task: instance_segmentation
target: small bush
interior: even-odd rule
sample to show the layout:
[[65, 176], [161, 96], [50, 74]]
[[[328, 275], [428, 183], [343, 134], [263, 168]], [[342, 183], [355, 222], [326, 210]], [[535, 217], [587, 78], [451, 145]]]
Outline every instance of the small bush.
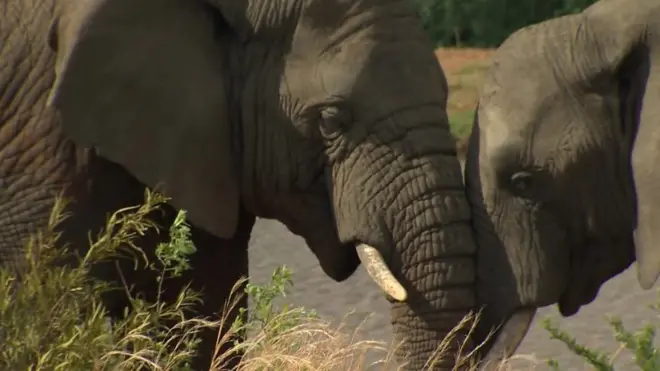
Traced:
[[254, 303], [245, 321], [238, 319], [234, 322], [233, 331], [246, 331], [249, 335], [248, 341], [235, 343], [233, 351], [243, 351], [245, 355], [240, 366], [241, 371], [291, 370], [298, 371], [364, 370], [368, 367], [367, 354], [374, 352], [381, 355], [383, 360], [378, 362], [384, 366], [392, 362], [388, 349], [384, 343], [373, 341], [357, 341], [358, 329], [351, 334], [344, 331], [344, 325], [333, 326], [327, 321], [321, 318], [312, 310], [285, 304], [277, 307], [275, 301], [286, 296], [293, 285], [292, 272], [284, 266], [275, 269], [269, 283], [262, 285], [247, 283], [245, 290]]
[[[280, 307], [275, 305], [275, 301], [286, 296], [293, 285], [292, 272], [284, 266], [275, 269], [269, 283], [263, 285], [247, 284], [245, 291], [252, 299], [254, 304], [247, 321], [236, 320], [232, 331], [246, 331], [251, 334], [246, 342], [234, 344], [234, 351], [244, 352], [245, 356], [240, 366], [240, 371], [278, 371], [282, 370], [303, 371], [360, 371], [368, 369], [391, 369], [396, 363], [393, 356], [398, 344], [387, 344], [381, 341], [359, 340], [360, 325], [356, 330], [349, 332], [344, 328], [345, 321], [334, 327], [330, 322], [318, 316], [315, 311], [286, 304]], [[472, 332], [476, 323], [474, 316], [468, 315], [443, 341], [429, 363], [429, 370], [435, 369], [434, 365], [447, 356], [447, 351], [454, 337], [468, 326], [473, 326], [468, 330]], [[477, 370], [474, 366], [470, 367], [472, 354], [464, 354], [455, 370]], [[370, 363], [367, 358], [377, 358], [376, 363]]]
[[[165, 201], [164, 197], [147, 192], [144, 205], [119, 210], [110, 217], [105, 228], [94, 241], [90, 241], [90, 250], [83, 256], [76, 256], [72, 250], [54, 247], [59, 236], [53, 228], [65, 217], [62, 213], [64, 202], [57, 201], [46, 230], [33, 238], [28, 244], [26, 252], [27, 267], [19, 279], [12, 271], [0, 270], [0, 369], [31, 370], [135, 370], [144, 368], [158, 370], [185, 370], [197, 343], [196, 335], [202, 328], [218, 326], [217, 322], [198, 320], [182, 320], [184, 312], [198, 300], [198, 295], [190, 290], [183, 290], [175, 303], [147, 302], [138, 298], [131, 298], [132, 310], [121, 320], [110, 325], [107, 311], [101, 303], [101, 295], [114, 287], [90, 277], [89, 272], [93, 264], [131, 253], [134, 258], [141, 256], [140, 251], [132, 242], [134, 238], [157, 226], [144, 217]], [[188, 236], [189, 230], [185, 222], [185, 212], [180, 212], [171, 230], [172, 242], [158, 246], [157, 257], [163, 267], [158, 280], [180, 274], [186, 267], [186, 255], [195, 250]], [[78, 264], [66, 265], [55, 263], [75, 259]], [[170, 326], [164, 325], [169, 321], [175, 324]]]
[[[244, 354], [240, 371], [293, 370], [308, 371], [363, 370], [372, 366], [367, 361], [367, 354], [373, 354], [378, 359], [377, 370], [393, 364], [393, 348], [382, 342], [358, 340], [359, 328], [352, 332], [345, 331], [344, 322], [335, 327], [312, 311], [290, 305], [276, 306], [274, 301], [286, 295], [293, 284], [291, 271], [285, 267], [278, 267], [267, 285], [246, 284], [244, 292], [237, 291], [245, 281], [237, 282], [221, 318], [216, 320], [201, 318], [184, 320], [184, 316], [199, 299], [199, 294], [184, 288], [175, 303], [163, 303], [159, 298], [153, 303], [137, 298], [131, 298], [131, 309], [123, 319], [110, 324], [100, 296], [108, 290], [118, 289], [89, 276], [91, 265], [111, 259], [120, 258], [143, 259], [152, 270], [159, 272], [157, 280], [161, 284], [165, 278], [177, 276], [190, 268], [187, 257], [195, 252], [184, 211], [180, 211], [170, 229], [170, 242], [156, 247], [156, 262], [148, 262], [145, 254], [132, 241], [157, 226], [145, 217], [168, 199], [146, 191], [144, 205], [126, 208], [114, 213], [96, 239], [90, 239], [90, 249], [83, 257], [68, 249], [54, 247], [59, 237], [54, 228], [66, 217], [62, 212], [65, 203], [58, 199], [46, 229], [31, 240], [26, 247], [27, 268], [19, 276], [6, 269], [0, 271], [0, 369], [43, 370], [165, 370], [186, 371], [199, 340], [197, 335], [204, 328], [221, 328], [238, 295], [247, 294], [252, 298], [255, 307], [247, 314], [244, 309], [228, 331], [217, 339], [217, 349], [234, 339], [236, 334], [248, 334], [248, 341], [232, 343], [231, 351], [214, 356], [212, 370], [221, 369], [232, 356], [238, 353]], [[57, 263], [74, 260], [73, 264], [64, 265]]]
[[[627, 349], [632, 355], [635, 364], [640, 371], [660, 371], [660, 350], [656, 347], [654, 343], [657, 326], [653, 324], [647, 324], [637, 331], [632, 332], [625, 327], [620, 319], [616, 317], [610, 317], [607, 320], [612, 328], [614, 337], [621, 345], [619, 350], [613, 354], [609, 354], [605, 352], [587, 347], [579, 343], [573, 336], [562, 330], [548, 318], [544, 319], [543, 326], [550, 334], [551, 338], [558, 340], [565, 344], [569, 351], [579, 356], [588, 364], [592, 366], [594, 370], [601, 371], [615, 371], [613, 362], [619, 355], [621, 350]], [[551, 359], [546, 362], [553, 370], [560, 370], [560, 363], [554, 359]], [[651, 307], [658, 312], [660, 308], [657, 304]]]

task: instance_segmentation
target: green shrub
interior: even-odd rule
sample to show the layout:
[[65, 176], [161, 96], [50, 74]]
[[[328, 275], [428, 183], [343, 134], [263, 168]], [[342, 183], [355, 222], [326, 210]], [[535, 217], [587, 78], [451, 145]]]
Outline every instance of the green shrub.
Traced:
[[[655, 336], [657, 329], [656, 325], [648, 323], [638, 330], [633, 332], [627, 329], [619, 318], [612, 317], [607, 319], [613, 330], [613, 336], [621, 345], [621, 349], [627, 349], [632, 355], [634, 362], [640, 371], [660, 371], [660, 351], [654, 344]], [[592, 366], [594, 370], [601, 371], [615, 371], [613, 362], [618, 352], [611, 354], [598, 350], [589, 348], [579, 343], [573, 336], [562, 330], [555, 324], [550, 319], [546, 318], [543, 322], [543, 327], [549, 332], [552, 339], [558, 340], [565, 344], [569, 351], [579, 356], [588, 364]], [[554, 359], [551, 359], [546, 362], [553, 370], [560, 370], [560, 363]], [[660, 308], [659, 305], [655, 305], [651, 307], [658, 312]]]
[[[135, 260], [141, 257], [140, 251], [132, 242], [134, 238], [157, 226], [144, 217], [165, 201], [164, 197], [147, 192], [144, 205], [122, 209], [113, 214], [96, 240], [90, 242], [90, 249], [84, 256], [76, 257], [70, 250], [53, 247], [59, 236], [53, 229], [64, 217], [62, 213], [64, 203], [60, 201], [55, 205], [47, 230], [36, 235], [27, 245], [26, 254], [28, 265], [19, 278], [7, 269], [0, 271], [0, 370], [127, 370], [150, 369], [185, 370], [198, 342], [197, 335], [202, 328], [218, 326], [216, 322], [201, 320], [181, 320], [184, 312], [199, 298], [192, 290], [183, 290], [175, 303], [148, 302], [138, 298], [131, 298], [132, 311], [128, 312], [125, 318], [110, 325], [107, 311], [101, 303], [101, 296], [106, 290], [117, 289], [90, 277], [89, 272], [92, 264], [130, 253]], [[194, 251], [184, 213], [180, 212], [170, 231], [172, 242], [158, 246], [157, 257], [161, 267], [159, 281], [179, 274], [186, 269], [186, 256]], [[52, 263], [73, 257], [80, 263], [65, 266]], [[167, 327], [166, 322], [174, 324]]]
[[[222, 365], [238, 352], [245, 354], [240, 371], [291, 370], [364, 370], [366, 354], [373, 351], [384, 353], [382, 364], [390, 362], [388, 348], [379, 342], [355, 340], [355, 334], [345, 333], [341, 324], [335, 328], [311, 311], [295, 306], [274, 304], [278, 299], [285, 297], [293, 284], [291, 271], [285, 267], [278, 267], [266, 285], [246, 283], [244, 293], [238, 290], [246, 280], [237, 282], [220, 318], [215, 320], [204, 318], [184, 320], [184, 315], [199, 298], [198, 294], [188, 289], [181, 290], [176, 303], [151, 302], [131, 297], [131, 310], [124, 319], [109, 323], [107, 309], [102, 305], [101, 294], [116, 288], [92, 278], [89, 274], [92, 264], [120, 257], [143, 261], [158, 273], [157, 282], [177, 276], [189, 268], [188, 256], [195, 252], [184, 211], [180, 211], [170, 229], [170, 242], [156, 248], [156, 261], [149, 262], [141, 249], [133, 244], [135, 238], [158, 226], [144, 217], [168, 200], [164, 196], [146, 191], [144, 204], [119, 210], [108, 219], [106, 226], [96, 239], [90, 239], [90, 249], [84, 256], [76, 257], [72, 251], [54, 246], [59, 237], [54, 228], [64, 219], [62, 200], [56, 203], [47, 228], [28, 243], [26, 250], [27, 268], [21, 272], [20, 280], [10, 269], [0, 269], [0, 370], [95, 370], [158, 370], [187, 371], [202, 329], [211, 328], [216, 330], [222, 326], [238, 295], [249, 294], [255, 307], [236, 319], [228, 332], [217, 340], [217, 348], [234, 339], [236, 333], [251, 334], [246, 342], [235, 343], [229, 353], [216, 355], [212, 369], [224, 369]], [[64, 266], [55, 263], [73, 257], [78, 263]]]
[[514, 0], [412, 0], [417, 8], [426, 29], [438, 46], [449, 46], [496, 47], [509, 35], [516, 30], [530, 24], [536, 23], [554, 17], [579, 12], [595, 2], [595, 0], [530, 0], [526, 1]]

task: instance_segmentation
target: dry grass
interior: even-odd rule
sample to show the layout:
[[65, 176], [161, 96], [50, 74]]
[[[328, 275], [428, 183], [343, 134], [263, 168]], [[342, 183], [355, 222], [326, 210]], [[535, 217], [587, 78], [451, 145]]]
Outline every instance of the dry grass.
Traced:
[[[246, 355], [240, 366], [241, 371], [289, 370], [296, 371], [353, 371], [376, 370], [399, 370], [403, 367], [397, 364], [394, 357], [396, 346], [379, 341], [367, 340], [358, 340], [360, 329], [349, 332], [343, 324], [333, 327], [327, 321], [320, 319], [311, 319], [271, 337], [261, 333], [242, 344], [241, 348], [246, 350]], [[516, 370], [533, 369], [540, 363], [532, 357], [517, 356], [510, 361], [505, 361], [493, 369], [505, 371], [512, 370], [510, 363], [516, 360]], [[477, 370], [476, 365], [469, 365], [470, 359], [463, 356], [453, 370]], [[442, 359], [450, 354], [442, 350], [448, 347], [450, 336], [439, 348], [435, 360]], [[378, 355], [379, 361], [369, 363], [366, 357], [370, 354]], [[530, 368], [520, 368], [520, 361], [525, 361]], [[429, 370], [435, 369], [428, 366]]]
[[[239, 369], [246, 371], [277, 370], [308, 371], [314, 371], [384, 369], [393, 366], [392, 353], [388, 351], [387, 344], [378, 341], [358, 340], [359, 330], [347, 332], [342, 324], [336, 327], [331, 326], [329, 322], [321, 319], [310, 319], [273, 336], [268, 335], [270, 329], [261, 332], [242, 345], [246, 352], [246, 356]], [[374, 353], [380, 355], [381, 361], [368, 365], [367, 356]], [[269, 324], [269, 328], [277, 325]], [[287, 312], [280, 315], [286, 316]]]
[[[389, 344], [385, 342], [373, 340], [361, 340], [361, 325], [351, 331], [346, 325], [346, 317], [337, 326], [322, 318], [301, 316], [301, 308], [293, 308], [277, 312], [261, 325], [260, 329], [254, 333], [245, 341], [232, 347], [229, 353], [217, 354], [211, 370], [224, 370], [223, 365], [233, 356], [240, 353], [244, 354], [238, 371], [353, 371], [376, 370], [401, 370], [403, 366], [398, 364], [394, 355], [399, 344]], [[474, 330], [479, 315], [468, 314], [446, 337], [427, 364], [426, 370], [434, 370], [435, 364], [455, 355], [448, 352], [456, 335], [468, 328], [468, 337]], [[454, 370], [475, 371], [479, 368], [474, 363], [473, 350], [465, 349], [466, 341], [458, 349], [459, 356]], [[510, 360], [518, 362], [515, 369], [521, 370], [520, 360], [525, 361], [531, 371], [540, 363], [535, 358], [518, 356]], [[218, 340], [216, 349], [221, 348], [235, 332], [246, 330], [244, 326], [233, 328], [233, 332], [227, 333]], [[490, 371], [511, 371], [510, 361], [504, 360]], [[241, 293], [237, 293], [238, 283], [232, 292], [233, 304], [237, 303]], [[227, 306], [223, 312], [228, 314], [231, 308]], [[379, 360], [371, 363], [367, 358], [375, 358]], [[363, 324], [369, 319], [365, 317]], [[291, 319], [296, 319], [293, 325]]]

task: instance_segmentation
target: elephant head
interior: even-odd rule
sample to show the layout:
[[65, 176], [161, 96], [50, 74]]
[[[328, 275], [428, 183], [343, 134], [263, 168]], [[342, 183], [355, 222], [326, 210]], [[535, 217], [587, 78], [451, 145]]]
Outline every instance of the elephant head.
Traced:
[[535, 308], [557, 303], [563, 316], [573, 315], [582, 306], [594, 300], [602, 284], [627, 268], [637, 259], [638, 278], [642, 287], [649, 288], [655, 281], [660, 270], [660, 251], [654, 245], [659, 237], [660, 225], [656, 224], [660, 207], [655, 187], [660, 181], [656, 160], [660, 154], [660, 136], [655, 134], [656, 106], [660, 100], [658, 61], [655, 51], [660, 45], [660, 5], [650, 1], [601, 0], [581, 13], [557, 18], [524, 28], [511, 35], [497, 50], [484, 84], [469, 145], [465, 175], [479, 246], [478, 256], [479, 298], [484, 301], [490, 321], [499, 321], [524, 308]]
[[[420, 21], [407, 0], [251, 0], [247, 1], [211, 0], [56, 0], [47, 42], [55, 52], [55, 79], [47, 104], [57, 110], [65, 134], [81, 147], [95, 147], [100, 155], [123, 166], [146, 185], [158, 188], [172, 198], [172, 205], [187, 210], [191, 222], [222, 238], [235, 233], [240, 204], [257, 216], [279, 220], [305, 239], [326, 273], [337, 282], [345, 279], [362, 263], [390, 298], [395, 338], [404, 341], [398, 352], [407, 357], [409, 369], [420, 369], [451, 329], [470, 311], [477, 309], [475, 298], [474, 240], [470, 211], [446, 115], [447, 82]], [[465, 330], [456, 339], [459, 343], [465, 336]]]

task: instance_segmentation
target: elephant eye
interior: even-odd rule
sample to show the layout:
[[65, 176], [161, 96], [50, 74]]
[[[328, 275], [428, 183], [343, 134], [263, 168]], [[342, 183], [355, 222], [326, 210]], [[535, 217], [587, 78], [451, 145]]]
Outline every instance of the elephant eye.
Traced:
[[350, 116], [348, 112], [336, 106], [328, 106], [321, 109], [320, 114], [320, 123], [319, 123], [321, 132], [326, 138], [331, 139], [335, 138], [345, 130], [346, 130], [350, 122]]
[[531, 192], [533, 184], [533, 175], [528, 172], [519, 172], [512, 175], [510, 183], [513, 190], [518, 196], [525, 197], [529, 196], [530, 191]]

